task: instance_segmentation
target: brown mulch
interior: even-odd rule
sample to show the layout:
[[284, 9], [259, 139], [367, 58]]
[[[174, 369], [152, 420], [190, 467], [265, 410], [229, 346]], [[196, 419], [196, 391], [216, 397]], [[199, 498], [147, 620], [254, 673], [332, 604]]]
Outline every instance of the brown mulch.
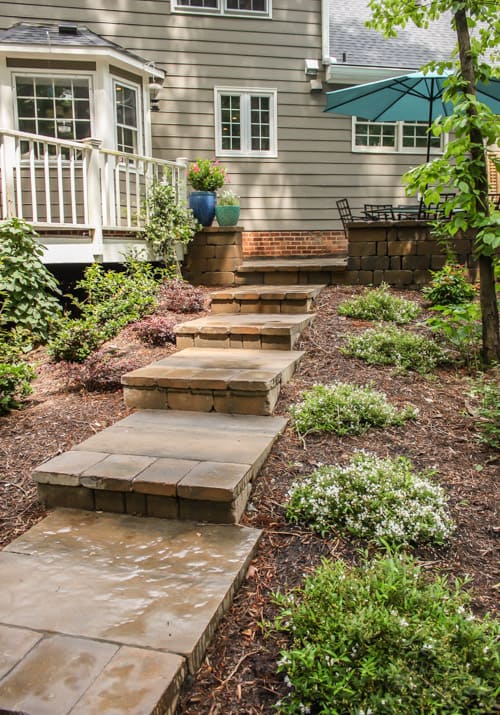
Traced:
[[[286, 523], [283, 505], [289, 485], [295, 477], [309, 473], [319, 463], [346, 461], [355, 449], [365, 448], [382, 456], [406, 455], [420, 469], [434, 468], [450, 497], [450, 509], [458, 527], [449, 547], [420, 549], [416, 554], [426, 568], [447, 573], [451, 579], [468, 576], [474, 611], [478, 614], [497, 610], [499, 583], [496, 505], [498, 501], [499, 455], [478, 442], [473, 415], [475, 402], [469, 397], [470, 377], [463, 369], [441, 368], [428, 377], [412, 373], [397, 374], [390, 368], [368, 366], [361, 361], [343, 356], [338, 349], [346, 332], [363, 329], [369, 324], [338, 317], [337, 305], [358, 290], [345, 287], [330, 287], [321, 294], [315, 324], [306, 332], [297, 348], [307, 351], [296, 377], [284, 387], [275, 413], [287, 416], [289, 405], [297, 400], [302, 390], [317, 382], [347, 381], [372, 385], [387, 394], [389, 401], [400, 407], [410, 403], [419, 409], [419, 419], [400, 428], [373, 430], [364, 436], [339, 438], [334, 435], [309, 435], [304, 443], [289, 426], [278, 440], [256, 481], [243, 524], [263, 530], [257, 554], [231, 607], [216, 632], [199, 672], [185, 684], [177, 711], [179, 715], [254, 715], [273, 712], [273, 705], [286, 690], [275, 670], [281, 643], [273, 637], [266, 637], [260, 624], [274, 616], [271, 594], [300, 584], [305, 574], [313, 571], [323, 557], [340, 558], [352, 562], [366, 544], [334, 534], [323, 539], [304, 528]], [[43, 516], [28, 475], [36, 464], [64, 450], [127, 414], [119, 391], [102, 394], [68, 390], [67, 371], [48, 362], [41, 354], [40, 376], [33, 396], [25, 409], [0, 419], [0, 544], [6, 544]], [[165, 348], [145, 349], [125, 331], [113, 344], [144, 364], [165, 354]], [[418, 301], [418, 293], [398, 293]]]

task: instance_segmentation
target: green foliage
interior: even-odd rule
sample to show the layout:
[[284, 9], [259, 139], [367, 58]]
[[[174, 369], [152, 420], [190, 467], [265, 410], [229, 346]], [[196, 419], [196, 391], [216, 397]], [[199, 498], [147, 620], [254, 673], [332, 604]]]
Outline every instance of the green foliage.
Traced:
[[99, 264], [93, 264], [85, 270], [84, 278], [75, 286], [86, 294], [84, 301], [73, 297], [73, 303], [80, 311], [81, 317], [76, 319], [65, 316], [57, 323], [57, 334], [48, 342], [48, 350], [53, 359], [74, 362], [81, 362], [106, 340], [114, 336], [129, 323], [137, 320], [156, 309], [160, 282], [164, 276], [164, 271], [155, 271], [151, 265], [128, 257], [124, 272], [106, 270]]
[[231, 191], [229, 190], [218, 192], [217, 197], [217, 206], [240, 206], [240, 197]]
[[226, 180], [226, 169], [220, 165], [218, 161], [214, 161], [207, 159], [198, 159], [189, 165], [188, 174], [188, 180], [194, 190], [201, 191], [215, 191], [223, 186]]
[[333, 432], [339, 435], [350, 435], [361, 434], [373, 427], [385, 427], [391, 425], [402, 425], [407, 419], [417, 419], [417, 410], [412, 407], [407, 407], [400, 412], [388, 402], [384, 394], [370, 388], [347, 383], [338, 382], [329, 386], [317, 384], [303, 393], [301, 402], [290, 409], [294, 425], [300, 435], [304, 435], [314, 432]]
[[482, 326], [481, 325], [481, 312], [479, 304], [470, 302], [455, 305], [439, 306], [434, 306], [432, 310], [435, 314], [426, 321], [426, 325], [444, 339], [459, 355], [466, 364], [473, 367], [478, 365]]
[[352, 534], [357, 537], [390, 544], [413, 543], [417, 544], [429, 542], [443, 544], [452, 533], [452, 523], [447, 510], [444, 490], [430, 480], [435, 472], [416, 474], [411, 461], [403, 457], [392, 459], [388, 457], [384, 459], [364, 452], [356, 452], [347, 466], [321, 466], [309, 476], [293, 483], [288, 495], [287, 517], [292, 523], [307, 522], [316, 531], [322, 534], [335, 529]]
[[19, 218], [13, 218], [0, 223], [0, 325], [9, 328], [17, 327], [30, 331], [34, 340], [45, 340], [61, 310], [61, 306], [56, 296], [60, 294], [57, 281], [40, 260], [44, 250], [36, 239], [37, 235], [31, 225]]
[[97, 348], [106, 340], [106, 334], [99, 326], [98, 321], [92, 318], [73, 319], [68, 317], [64, 317], [59, 321], [58, 326], [57, 333], [53, 335], [47, 346], [49, 355], [56, 361], [65, 361], [78, 363], [82, 362]]
[[281, 611], [274, 623], [275, 629], [288, 635], [291, 641], [289, 648], [281, 653], [278, 669], [291, 691], [276, 707], [282, 715], [309, 713], [317, 715], [417, 715], [486, 715], [494, 712], [498, 689], [499, 650], [498, 645], [499, 623], [487, 617], [483, 620], [475, 619], [469, 609], [469, 597], [460, 581], [450, 586], [444, 577], [431, 578], [410, 557], [402, 555], [395, 557], [379, 557], [351, 569], [341, 561], [325, 561], [315, 573], [307, 578], [303, 587], [289, 594], [274, 597]]
[[489, 380], [483, 377], [474, 383], [472, 391], [472, 395], [479, 400], [479, 405], [477, 409], [478, 418], [476, 424], [482, 442], [493, 449], [500, 450], [500, 383], [494, 379]]
[[477, 290], [467, 279], [465, 268], [459, 264], [447, 263], [440, 271], [431, 272], [432, 278], [430, 284], [422, 289], [422, 292], [432, 305], [445, 305], [465, 303], [473, 301], [477, 294]]
[[427, 373], [431, 371], [439, 364], [447, 362], [447, 354], [437, 343], [425, 336], [400, 329], [390, 325], [367, 330], [360, 334], [349, 334], [346, 339], [346, 346], [341, 349], [342, 353], [365, 360], [369, 364], [393, 365], [403, 370], [412, 370], [422, 373]]
[[22, 400], [32, 392], [31, 382], [36, 376], [36, 372], [32, 367], [22, 360], [21, 355], [21, 351], [13, 338], [13, 334], [5, 331], [0, 333], [0, 415], [6, 413], [10, 410], [20, 407]]
[[420, 314], [420, 307], [414, 302], [399, 297], [392, 294], [387, 284], [382, 283], [379, 287], [365, 291], [361, 296], [346, 301], [341, 304], [338, 309], [338, 313], [348, 317], [367, 320], [388, 321], [400, 324], [408, 323]]
[[145, 225], [143, 230], [143, 234], [146, 240], [156, 254], [162, 257], [168, 269], [173, 269], [179, 276], [180, 270], [176, 253], [176, 245], [186, 246], [200, 227], [191, 210], [183, 203], [177, 201], [175, 188], [165, 183], [155, 183], [148, 193], [144, 208]]

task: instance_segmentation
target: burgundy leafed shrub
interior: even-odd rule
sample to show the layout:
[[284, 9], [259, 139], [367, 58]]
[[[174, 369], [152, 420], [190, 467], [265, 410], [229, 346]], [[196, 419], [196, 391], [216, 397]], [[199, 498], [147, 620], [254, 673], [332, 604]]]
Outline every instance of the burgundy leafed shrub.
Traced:
[[131, 328], [138, 338], [147, 345], [152, 346], [161, 346], [167, 343], [175, 343], [175, 337], [174, 328], [176, 321], [171, 318], [155, 314], [153, 314], [132, 325]]
[[124, 374], [140, 367], [140, 362], [129, 355], [111, 352], [107, 350], [100, 350], [89, 356], [82, 364], [68, 364], [68, 376], [72, 382], [90, 392], [98, 392], [113, 391], [121, 388], [121, 378]]
[[205, 296], [202, 290], [180, 279], [173, 279], [163, 283], [160, 289], [159, 297], [160, 309], [176, 312], [183, 312], [188, 313], [204, 311], [205, 303]]

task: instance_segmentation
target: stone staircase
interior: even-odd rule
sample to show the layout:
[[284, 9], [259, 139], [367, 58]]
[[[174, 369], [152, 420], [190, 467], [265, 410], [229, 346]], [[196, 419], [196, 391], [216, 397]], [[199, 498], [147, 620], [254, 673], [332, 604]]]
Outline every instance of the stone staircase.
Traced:
[[253, 481], [287, 420], [272, 415], [282, 385], [291, 378], [303, 354], [292, 349], [302, 330], [310, 323], [321, 284], [285, 286], [281, 283], [224, 289], [214, 294], [213, 315], [177, 326], [178, 353], [123, 376], [125, 401], [138, 411], [38, 467], [33, 474], [41, 502], [55, 511], [0, 553], [0, 712], [33, 715], [158, 715], [173, 713], [184, 677], [199, 667], [210, 638], [246, 572], [261, 532], [238, 525], [249, 497]]

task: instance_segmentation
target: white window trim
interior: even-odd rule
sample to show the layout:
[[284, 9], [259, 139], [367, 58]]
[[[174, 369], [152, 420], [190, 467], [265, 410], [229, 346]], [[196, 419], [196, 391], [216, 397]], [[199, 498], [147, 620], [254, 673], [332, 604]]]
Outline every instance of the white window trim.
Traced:
[[227, 8], [227, 0], [217, 0], [217, 8], [213, 8], [186, 6], [180, 4], [178, 0], [171, 0], [171, 12], [176, 13], [198, 14], [209, 15], [222, 15], [244, 17], [258, 19], [272, 19], [272, 0], [266, 0], [267, 4], [267, 11], [232, 10]]
[[[374, 122], [374, 124], [396, 124], [396, 130], [395, 134], [396, 142], [395, 147], [383, 146], [366, 146], [356, 145], [356, 125], [357, 121], [364, 122], [368, 121], [357, 117], [353, 115], [352, 120], [351, 140], [353, 153], [399, 154], [426, 155], [427, 147], [404, 147], [402, 144], [402, 126], [405, 124], [413, 124], [416, 122], [405, 122], [401, 121], [395, 122]], [[442, 154], [448, 139], [447, 135], [441, 135], [441, 147], [437, 148], [431, 147], [430, 155], [438, 155]]]
[[[215, 156], [220, 157], [276, 158], [278, 154], [277, 129], [277, 90], [266, 88], [242, 87], [214, 87], [215, 118]], [[254, 151], [250, 149], [234, 150], [226, 150], [222, 149], [220, 96], [225, 94], [238, 94], [242, 96], [244, 105], [248, 105], [250, 96], [265, 96], [270, 98], [270, 149], [266, 151]], [[248, 106], [244, 106], [241, 112], [241, 118], [242, 140], [250, 138], [250, 112]]]
[[[63, 71], [57, 70], [51, 70], [50, 74], [44, 72], [24, 70], [26, 71], [20, 71], [12, 72], [12, 91], [14, 115], [14, 121], [16, 129], [19, 130], [19, 121], [17, 95], [17, 84], [16, 80], [19, 78], [39, 79], [53, 79], [62, 77], [73, 79], [80, 78], [89, 80], [89, 92], [90, 132], [89, 136], [93, 136], [94, 124], [94, 97], [93, 74]], [[54, 137], [47, 135], [49, 139]], [[82, 141], [80, 140], [71, 140], [74, 141]]]
[[142, 108], [142, 97], [141, 86], [138, 84], [130, 81], [124, 80], [118, 77], [112, 76], [112, 95], [114, 118], [114, 136], [115, 148], [118, 152], [118, 126], [116, 100], [116, 86], [119, 85], [134, 90], [136, 95], [137, 101], [136, 109], [138, 122], [137, 131], [137, 149], [134, 153], [140, 155], [144, 153], [143, 111]]

